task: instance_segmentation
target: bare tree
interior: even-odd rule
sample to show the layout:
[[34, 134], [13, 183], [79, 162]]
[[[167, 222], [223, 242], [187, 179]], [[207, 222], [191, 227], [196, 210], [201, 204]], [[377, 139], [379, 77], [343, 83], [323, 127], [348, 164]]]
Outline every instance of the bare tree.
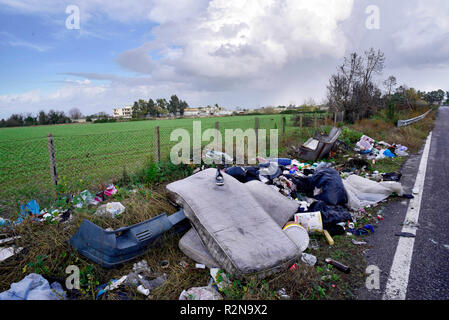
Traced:
[[388, 96], [391, 96], [391, 94], [393, 91], [393, 90], [397, 84], [397, 80], [396, 77], [392, 76], [389, 76], [383, 83], [384, 86], [388, 92]]
[[371, 48], [370, 50], [364, 52], [363, 57], [355, 52], [344, 58], [343, 64], [337, 68], [337, 73], [331, 76], [327, 87], [328, 91], [328, 104], [331, 110], [342, 111], [346, 111], [345, 115], [350, 119], [354, 120], [355, 113], [371, 114], [376, 108], [382, 105], [381, 92], [374, 82], [374, 77], [381, 74], [384, 68], [385, 58], [384, 54]]
[[81, 111], [77, 108], [72, 108], [71, 110], [70, 108], [69, 114], [72, 120], [73, 119], [79, 119], [83, 116], [82, 115]]

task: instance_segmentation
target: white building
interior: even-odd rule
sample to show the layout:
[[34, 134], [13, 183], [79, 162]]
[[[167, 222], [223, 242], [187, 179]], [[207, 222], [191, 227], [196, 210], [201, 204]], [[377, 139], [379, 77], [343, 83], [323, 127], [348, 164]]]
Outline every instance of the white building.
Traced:
[[233, 111], [227, 110], [222, 110], [218, 112], [218, 115], [223, 116], [228, 116], [233, 115]]
[[126, 106], [122, 108], [114, 108], [113, 111], [113, 117], [118, 118], [132, 118], [132, 106]]
[[194, 108], [186, 108], [184, 111], [184, 116], [188, 117], [191, 116], [197, 116], [201, 113], [200, 112], [198, 109]]

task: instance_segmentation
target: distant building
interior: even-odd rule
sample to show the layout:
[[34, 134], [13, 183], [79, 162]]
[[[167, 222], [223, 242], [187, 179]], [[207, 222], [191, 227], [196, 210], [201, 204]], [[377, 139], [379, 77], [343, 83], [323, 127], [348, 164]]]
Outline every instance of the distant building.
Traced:
[[200, 114], [200, 110], [196, 108], [187, 108], [185, 109], [184, 110], [184, 116], [188, 117], [191, 116], [198, 116]]
[[227, 110], [220, 110], [218, 113], [218, 115], [223, 116], [233, 115], [233, 111]]
[[86, 121], [86, 119], [85, 118], [82, 118], [78, 119], [72, 119], [72, 122], [75, 123], [85, 123]]
[[114, 108], [113, 111], [113, 117], [116, 118], [132, 118], [132, 106], [126, 106], [122, 108]]

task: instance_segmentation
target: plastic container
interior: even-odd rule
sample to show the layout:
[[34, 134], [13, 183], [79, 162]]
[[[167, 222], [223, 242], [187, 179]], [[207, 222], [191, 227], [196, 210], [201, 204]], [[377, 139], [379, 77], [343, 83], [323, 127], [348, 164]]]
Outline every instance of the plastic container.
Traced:
[[291, 223], [288, 223], [284, 226], [283, 230], [290, 239], [297, 245], [301, 252], [303, 252], [308, 248], [309, 242], [309, 236], [307, 231], [305, 228], [298, 224], [293, 222], [289, 222]]
[[323, 228], [322, 218], [320, 212], [309, 212], [305, 213], [299, 213], [294, 216], [295, 223], [299, 224], [305, 228], [309, 233], [317, 232], [321, 232]]
[[308, 212], [306, 213], [301, 213], [295, 214], [294, 219], [295, 217], [295, 223], [298, 223], [306, 229], [308, 233], [321, 233], [325, 235], [327, 241], [330, 245], [334, 245], [334, 241], [330, 235], [327, 231], [323, 229], [323, 225], [322, 221], [321, 212]]

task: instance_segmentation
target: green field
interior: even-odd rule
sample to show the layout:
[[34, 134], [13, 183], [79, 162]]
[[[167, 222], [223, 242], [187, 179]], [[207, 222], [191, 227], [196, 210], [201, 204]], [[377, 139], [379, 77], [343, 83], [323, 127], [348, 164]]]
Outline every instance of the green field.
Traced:
[[[177, 142], [170, 142], [170, 133], [177, 128], [185, 128], [191, 132], [193, 120], [201, 120], [203, 130], [210, 128], [214, 128], [215, 122], [219, 122], [220, 131], [224, 134], [225, 129], [240, 129], [254, 128], [255, 116], [236, 116], [228, 117], [193, 119], [153, 120], [95, 124], [74, 124], [12, 128], [0, 129], [0, 213], [5, 212], [8, 208], [18, 208], [18, 205], [35, 198], [45, 204], [54, 197], [54, 187], [52, 186], [49, 165], [47, 135], [51, 133], [54, 137], [58, 176], [61, 183], [65, 183], [72, 192], [77, 192], [84, 188], [102, 183], [108, 183], [112, 179], [121, 175], [124, 167], [130, 172], [140, 167], [151, 156], [155, 157], [155, 127], [160, 126], [161, 159], [167, 159], [170, 148]], [[280, 129], [282, 115], [265, 115], [259, 117], [259, 129]], [[291, 116], [286, 115], [286, 132], [293, 130]]]

